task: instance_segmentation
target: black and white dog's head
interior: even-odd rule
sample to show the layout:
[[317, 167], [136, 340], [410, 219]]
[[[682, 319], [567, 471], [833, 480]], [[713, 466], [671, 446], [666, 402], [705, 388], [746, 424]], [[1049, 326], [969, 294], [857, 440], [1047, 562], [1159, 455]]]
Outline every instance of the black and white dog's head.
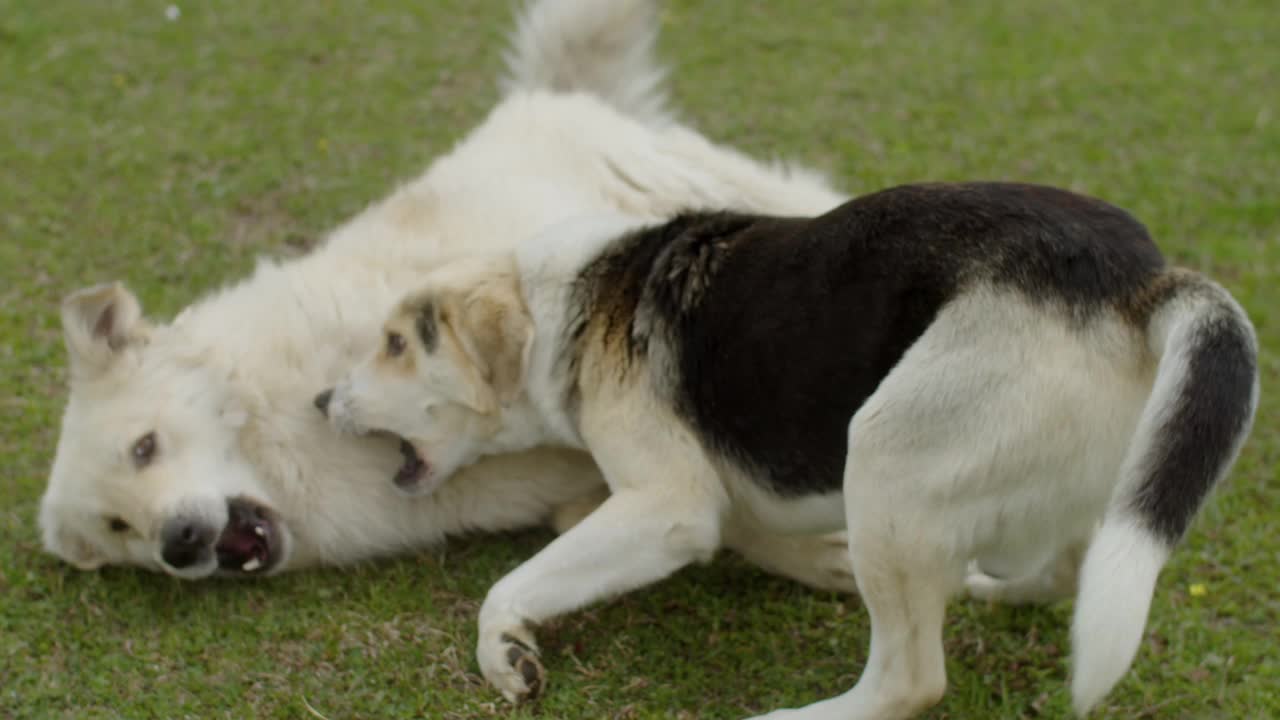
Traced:
[[316, 396], [316, 404], [337, 431], [351, 433], [386, 433], [399, 438], [404, 462], [394, 479], [397, 486], [409, 494], [424, 494], [436, 489], [459, 469], [486, 454], [486, 446], [503, 428], [502, 411], [522, 390], [524, 368], [533, 337], [533, 327], [520, 296], [519, 284], [512, 260], [505, 258], [462, 260], [430, 274], [422, 288], [399, 303], [384, 324], [380, 345], [334, 386]]

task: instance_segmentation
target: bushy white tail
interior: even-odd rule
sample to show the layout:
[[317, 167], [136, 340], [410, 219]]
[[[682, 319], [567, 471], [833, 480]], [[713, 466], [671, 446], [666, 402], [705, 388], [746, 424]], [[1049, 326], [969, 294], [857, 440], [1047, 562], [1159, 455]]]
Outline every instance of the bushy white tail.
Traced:
[[507, 72], [502, 83], [504, 92], [525, 89], [544, 89], [567, 92], [580, 91], [594, 94], [625, 114], [651, 125], [664, 125], [672, 122], [665, 85], [665, 70], [655, 61], [654, 50], [658, 29], [658, 10], [655, 0], [535, 0], [524, 7], [520, 15], [506, 55]]
[[1148, 531], [1133, 523], [1109, 521], [1098, 532], [1084, 560], [1072, 629], [1073, 666], [1071, 691], [1075, 712], [1082, 717], [1106, 695], [1125, 673], [1135, 657], [1142, 638], [1157, 578], [1169, 554], [1169, 549]]
[[1083, 561], [1072, 629], [1073, 653], [1072, 693], [1075, 712], [1082, 717], [1107, 694], [1129, 668], [1140, 645], [1158, 574], [1210, 491], [1227, 474], [1251, 428], [1257, 402], [1256, 337], [1246, 315], [1226, 291], [1196, 273], [1169, 270], [1152, 283], [1152, 305], [1147, 330], [1147, 344], [1159, 361], [1153, 388], [1138, 426], [1111, 506]]

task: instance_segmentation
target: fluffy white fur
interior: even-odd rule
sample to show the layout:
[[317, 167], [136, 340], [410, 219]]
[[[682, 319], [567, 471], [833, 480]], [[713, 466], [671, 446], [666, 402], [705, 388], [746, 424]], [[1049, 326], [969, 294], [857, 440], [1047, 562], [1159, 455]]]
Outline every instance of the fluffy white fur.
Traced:
[[[637, 0], [544, 0], [525, 9], [513, 39], [507, 92], [485, 121], [418, 177], [332, 232], [319, 250], [290, 262], [263, 261], [252, 276], [196, 301], [169, 323], [150, 323], [130, 291], [115, 283], [73, 293], [62, 308], [72, 378], [56, 454], [39, 515], [46, 549], [81, 568], [125, 563], [196, 579], [218, 572], [216, 558], [177, 568], [162, 558], [160, 534], [176, 516], [217, 529], [228, 523], [228, 498], [245, 496], [269, 516], [279, 559], [258, 575], [317, 564], [345, 563], [435, 543], [450, 533], [517, 528], [545, 522], [559, 510], [565, 525], [600, 500], [601, 475], [585, 453], [556, 450], [532, 450], [495, 456], [464, 470], [430, 496], [408, 501], [387, 482], [401, 461], [392, 441], [334, 436], [312, 405], [312, 398], [376, 342], [381, 321], [395, 301], [435, 267], [466, 254], [510, 249], [520, 233], [584, 212], [612, 211], [651, 219], [695, 202], [783, 213], [811, 213], [833, 207], [842, 197], [815, 175], [766, 166], [711, 142], [671, 118], [651, 50], [656, 29], [653, 3]], [[852, 588], [847, 562], [830, 538], [776, 538], [745, 531], [725, 541], [765, 567], [823, 587]], [[130, 458], [131, 447], [147, 432], [156, 432], [158, 451], [144, 468]]]

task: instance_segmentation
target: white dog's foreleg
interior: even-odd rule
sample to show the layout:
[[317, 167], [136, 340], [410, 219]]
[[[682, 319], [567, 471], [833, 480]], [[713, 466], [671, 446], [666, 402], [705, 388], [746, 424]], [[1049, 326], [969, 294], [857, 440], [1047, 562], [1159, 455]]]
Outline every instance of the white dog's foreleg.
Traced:
[[[742, 519], [730, 519], [724, 523], [722, 545], [740, 555], [748, 562], [769, 573], [795, 581], [817, 590], [856, 594], [857, 590], [848, 554], [847, 537], [843, 531], [823, 534], [781, 534]], [[550, 520], [550, 526], [558, 534], [565, 533], [597, 509], [610, 496], [607, 486], [601, 485], [598, 489], [554, 508]]]
[[564, 534], [600, 507], [610, 494], [607, 486], [602, 483], [599, 487], [575, 499], [557, 506], [553, 509], [549, 523], [553, 531], [558, 534]]
[[546, 682], [530, 627], [592, 603], [654, 583], [692, 562], [709, 560], [720, 544], [720, 503], [697, 500], [696, 493], [674, 493], [668, 488], [623, 489], [610, 497], [600, 508], [548, 545], [544, 550], [499, 581], [490, 591], [480, 611], [477, 656], [483, 675], [513, 702], [535, 697]]
[[1078, 587], [1078, 577], [1086, 546], [1081, 544], [1071, 546], [1054, 556], [1041, 568], [1027, 576], [1008, 578], [995, 577], [984, 572], [978, 562], [972, 565], [965, 581], [965, 586], [969, 595], [974, 598], [1007, 604], [1046, 604], [1055, 602], [1075, 595]]
[[797, 581], [814, 589], [856, 594], [857, 588], [849, 558], [847, 536], [843, 531], [823, 534], [780, 534], [739, 519], [731, 519], [725, 523], [723, 543], [725, 547], [738, 553], [749, 562], [768, 572]]

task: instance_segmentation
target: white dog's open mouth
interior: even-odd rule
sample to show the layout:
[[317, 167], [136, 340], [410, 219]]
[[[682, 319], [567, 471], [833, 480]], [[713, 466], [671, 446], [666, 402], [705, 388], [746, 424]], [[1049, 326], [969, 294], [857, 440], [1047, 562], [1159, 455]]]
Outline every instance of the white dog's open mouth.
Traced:
[[283, 539], [274, 514], [269, 508], [246, 498], [234, 498], [228, 502], [228, 521], [217, 541], [215, 549], [217, 556], [219, 570], [225, 573], [246, 574], [263, 574], [274, 568], [282, 554]]

